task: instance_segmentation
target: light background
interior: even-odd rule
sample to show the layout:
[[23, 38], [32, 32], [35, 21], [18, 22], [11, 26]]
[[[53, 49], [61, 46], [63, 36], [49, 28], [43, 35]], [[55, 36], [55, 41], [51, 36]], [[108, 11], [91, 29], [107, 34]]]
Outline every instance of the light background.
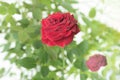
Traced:
[[[110, 26], [119, 31], [120, 31], [120, 8], [119, 10], [120, 6], [120, 0], [102, 0], [103, 1], [105, 2], [103, 3], [102, 4], [101, 0], [79, 0], [79, 5], [77, 5], [73, 6], [79, 8], [80, 11], [87, 15], [88, 15], [88, 13], [90, 9], [90, 8], [95, 7], [96, 7], [97, 11], [98, 10], [97, 12], [97, 16], [94, 18], [97, 20], [101, 21], [101, 22], [106, 24]], [[10, 64], [9, 61], [5, 60], [3, 60], [6, 53], [2, 53], [1, 50], [2, 52], [2, 48], [0, 48], [0, 68], [4, 67], [7, 71], [11, 66], [13, 72], [14, 74], [14, 72], [18, 74], [16, 75], [11, 77], [6, 73], [4, 77], [2, 78], [0, 78], [0, 80], [20, 80], [20, 79], [19, 75], [21, 71], [14, 65], [16, 64]], [[6, 42], [4, 39], [4, 35], [6, 34], [0, 34], [0, 45]], [[75, 79], [74, 79], [74, 75], [70, 76], [65, 80], [78, 80], [79, 80], [79, 76], [76, 76]], [[17, 1], [18, 2], [22, 2], [23, 0], [1, 0], [3, 1], [10, 2], [8, 3], [13, 3]], [[26, 75], [28, 72], [30, 76], [32, 74], [28, 71], [25, 71]], [[0, 22], [2, 18], [2, 17], [0, 14]], [[29, 0], [25, 0], [27, 2], [29, 2]], [[109, 78], [110, 74], [107, 78], [109, 80]]]

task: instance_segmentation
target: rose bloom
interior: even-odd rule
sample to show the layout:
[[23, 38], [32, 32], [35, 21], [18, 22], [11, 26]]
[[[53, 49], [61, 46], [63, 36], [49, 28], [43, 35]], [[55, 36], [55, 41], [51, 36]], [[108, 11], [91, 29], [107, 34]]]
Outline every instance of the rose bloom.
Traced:
[[48, 16], [47, 18], [41, 20], [43, 21], [41, 21], [42, 27], [41, 31], [42, 35], [42, 42], [50, 46], [58, 46], [63, 47], [71, 43], [75, 34], [76, 34], [80, 31], [77, 24], [77, 20], [75, 20], [74, 16], [69, 13], [65, 13], [58, 12], [54, 13]]
[[92, 56], [86, 61], [87, 68], [88, 67], [91, 71], [95, 72], [93, 71], [97, 71], [101, 68], [100, 67], [108, 65], [107, 64], [106, 57], [100, 54], [96, 54]]

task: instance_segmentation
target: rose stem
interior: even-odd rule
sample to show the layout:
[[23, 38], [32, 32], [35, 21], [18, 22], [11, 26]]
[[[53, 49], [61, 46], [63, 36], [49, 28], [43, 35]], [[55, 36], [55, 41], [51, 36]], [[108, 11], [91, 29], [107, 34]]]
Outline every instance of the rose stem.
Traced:
[[62, 80], [64, 80], [64, 74], [65, 62], [65, 58], [64, 51], [64, 47], [62, 50], [62, 54], [63, 62], [62, 73]]

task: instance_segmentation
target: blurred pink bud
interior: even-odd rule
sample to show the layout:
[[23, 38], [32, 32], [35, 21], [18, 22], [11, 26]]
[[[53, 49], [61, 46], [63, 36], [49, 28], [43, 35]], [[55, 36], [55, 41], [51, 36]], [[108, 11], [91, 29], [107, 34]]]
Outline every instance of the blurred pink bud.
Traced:
[[107, 62], [106, 57], [100, 54], [94, 54], [96, 55], [91, 56], [86, 62], [87, 67], [93, 72], [97, 71], [101, 68], [100, 67], [108, 65], [107, 64]]

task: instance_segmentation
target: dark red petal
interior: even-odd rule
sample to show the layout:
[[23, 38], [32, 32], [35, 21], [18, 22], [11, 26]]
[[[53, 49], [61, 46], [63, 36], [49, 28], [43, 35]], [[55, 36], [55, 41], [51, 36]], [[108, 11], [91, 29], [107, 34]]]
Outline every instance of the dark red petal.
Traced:
[[73, 41], [73, 35], [71, 35], [69, 36], [64, 38], [55, 42], [57, 45], [63, 47], [67, 45]]

